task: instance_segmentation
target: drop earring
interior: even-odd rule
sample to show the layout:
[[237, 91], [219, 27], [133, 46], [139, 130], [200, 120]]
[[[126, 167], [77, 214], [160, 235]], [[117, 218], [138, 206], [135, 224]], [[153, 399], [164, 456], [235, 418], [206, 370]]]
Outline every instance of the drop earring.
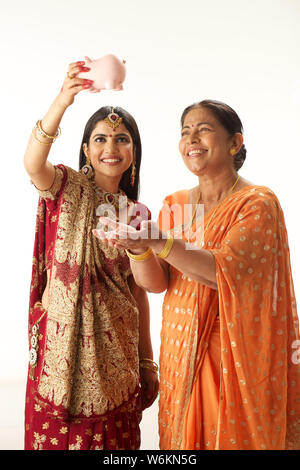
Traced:
[[230, 151], [231, 156], [234, 156], [236, 153], [235, 149], [233, 148], [231, 148]]
[[94, 175], [94, 170], [91, 164], [90, 158], [87, 153], [85, 153], [86, 161], [85, 165], [81, 168], [81, 173], [85, 175], [88, 179], [92, 179]]
[[136, 168], [134, 160], [132, 163], [132, 168], [130, 180], [130, 184], [133, 188], [135, 182]]

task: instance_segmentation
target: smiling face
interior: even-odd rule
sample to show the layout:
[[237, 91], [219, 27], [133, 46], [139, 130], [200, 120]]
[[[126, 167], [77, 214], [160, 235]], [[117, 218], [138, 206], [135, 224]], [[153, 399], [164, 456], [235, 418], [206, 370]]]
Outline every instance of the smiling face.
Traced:
[[229, 151], [233, 148], [239, 150], [241, 143], [236, 141], [241, 140], [238, 135], [230, 136], [226, 129], [221, 125], [210, 110], [204, 107], [199, 107], [191, 110], [186, 116], [183, 124], [179, 146], [180, 152], [186, 165], [191, 172], [198, 176], [209, 173], [216, 173], [223, 169], [233, 167], [233, 157]]
[[124, 124], [120, 124], [114, 131], [105, 121], [99, 121], [96, 125], [91, 134], [88, 145], [83, 143], [83, 149], [86, 156], [88, 155], [95, 172], [107, 177], [117, 177], [121, 178], [123, 174], [130, 166], [134, 158], [134, 144], [131, 136]]

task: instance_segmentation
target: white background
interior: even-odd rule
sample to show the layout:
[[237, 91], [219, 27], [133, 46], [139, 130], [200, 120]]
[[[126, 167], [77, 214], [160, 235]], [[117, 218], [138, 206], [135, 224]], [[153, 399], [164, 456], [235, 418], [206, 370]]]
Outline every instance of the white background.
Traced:
[[[61, 124], [63, 134], [54, 144], [49, 158], [53, 164], [62, 163], [77, 169], [80, 143], [84, 126], [91, 114], [103, 105], [121, 105], [134, 116], [139, 126], [143, 145], [140, 200], [149, 207], [156, 218], [164, 196], [180, 189], [192, 187], [198, 182], [183, 165], [178, 149], [181, 113], [188, 104], [208, 98], [224, 101], [236, 110], [244, 124], [247, 160], [239, 174], [254, 183], [269, 186], [278, 196], [285, 214], [289, 238], [294, 281], [297, 299], [300, 294], [299, 158], [300, 84], [299, 48], [300, 44], [300, 0], [179, 0], [115, 0], [111, 1], [91, 0], [54, 0], [50, 2], [41, 0], [13, 1], [2, 3], [0, 20], [1, 118], [1, 302], [0, 377], [1, 383], [0, 448], [22, 448], [24, 385], [27, 369], [27, 321], [35, 222], [38, 197], [23, 167], [23, 157], [29, 134], [37, 119], [42, 118], [61, 87], [69, 63], [89, 56], [96, 59], [110, 52], [127, 61], [127, 75], [123, 92], [80, 93], [72, 107], [68, 109]], [[145, 415], [142, 427], [142, 447], [150, 450], [158, 447], [156, 404]], [[162, 295], [151, 294], [149, 298], [151, 307], [151, 326], [155, 359], [159, 356]]]

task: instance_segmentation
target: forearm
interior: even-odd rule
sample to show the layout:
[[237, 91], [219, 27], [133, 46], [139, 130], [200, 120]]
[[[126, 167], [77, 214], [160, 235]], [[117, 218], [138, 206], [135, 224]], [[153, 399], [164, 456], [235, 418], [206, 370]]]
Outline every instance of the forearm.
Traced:
[[[141, 230], [140, 238], [136, 240], [132, 237], [128, 235], [128, 228], [123, 224], [117, 223], [105, 217], [100, 218], [102, 223], [113, 225], [113, 230], [109, 233], [108, 240], [118, 248], [126, 248], [130, 259], [132, 271], [137, 284], [150, 292], [162, 292], [169, 287], [169, 265], [171, 265], [188, 277], [213, 289], [217, 289], [216, 270], [216, 266], [214, 256], [210, 251], [190, 246], [182, 240], [174, 238], [171, 250], [165, 255], [166, 238], [164, 233], [158, 230], [159, 236], [155, 238], [151, 238], [153, 224], [151, 221], [144, 224]], [[106, 236], [105, 232], [94, 234], [101, 239]], [[147, 248], [151, 248], [153, 252], [149, 257]]]
[[[40, 172], [40, 171], [46, 163], [51, 147], [51, 140], [44, 137], [37, 133], [37, 137], [40, 142], [35, 139], [31, 133], [24, 157], [24, 165], [26, 170], [30, 175], [34, 175]], [[58, 95], [50, 107], [46, 114], [42, 119], [42, 129], [49, 135], [54, 136], [56, 133], [67, 106], [61, 99], [60, 95]], [[32, 132], [35, 133], [36, 129]]]
[[[188, 277], [196, 281], [204, 284], [214, 289], [217, 289], [216, 268], [214, 257], [208, 250], [200, 249], [188, 249], [188, 244], [179, 239], [174, 239], [173, 245], [170, 252], [167, 257], [166, 261]], [[150, 245], [155, 253], [159, 253], [164, 248], [166, 241], [165, 239], [160, 239], [156, 240], [151, 240]]]
[[136, 282], [139, 286], [145, 289], [146, 291], [156, 293], [160, 293], [167, 289], [169, 280], [168, 277], [168, 272], [161, 265], [154, 253], [145, 261], [137, 261], [130, 259], [131, 268]]
[[132, 294], [136, 302], [139, 313], [139, 357], [153, 359], [153, 354], [151, 341], [150, 328], [150, 312], [148, 299], [147, 294], [144, 289], [138, 286], [135, 281], [132, 275], [129, 279], [129, 286]]
[[150, 316], [148, 299], [145, 290], [139, 287], [135, 282], [132, 275], [129, 280], [130, 289], [136, 301], [139, 312], [139, 345], [138, 349], [139, 359], [139, 368], [141, 391], [141, 402], [142, 410], [150, 406], [151, 406], [157, 395], [158, 391], [158, 384], [159, 386], [157, 371], [153, 362], [153, 353], [150, 334]]
[[146, 358], [153, 359], [153, 354], [151, 338], [150, 329], [150, 315], [149, 306], [148, 302], [147, 295], [144, 290], [145, 297], [140, 299], [138, 303], [139, 313], [139, 358], [142, 359]]

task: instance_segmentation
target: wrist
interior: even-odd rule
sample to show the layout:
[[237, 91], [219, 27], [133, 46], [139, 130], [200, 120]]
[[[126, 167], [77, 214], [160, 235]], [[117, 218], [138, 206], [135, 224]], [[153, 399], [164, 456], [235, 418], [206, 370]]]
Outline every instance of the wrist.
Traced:
[[[174, 241], [174, 237], [169, 233], [168, 233], [166, 238], [161, 238], [160, 240], [156, 240], [156, 243], [153, 245], [152, 250], [161, 258], [166, 258], [169, 256], [170, 252], [172, 249]], [[160, 235], [166, 235], [162, 233], [164, 232], [160, 232]]]
[[145, 253], [148, 249], [148, 247], [140, 247], [142, 248], [138, 248], [132, 249], [133, 248], [128, 249], [129, 253], [136, 255]]
[[54, 102], [55, 104], [63, 114], [70, 105], [71, 104], [68, 98], [64, 96], [63, 92], [60, 92], [57, 96]]
[[140, 369], [147, 369], [152, 371], [153, 372], [158, 373], [159, 369], [159, 368], [158, 364], [151, 359], [149, 358], [143, 358], [139, 360], [139, 365]]
[[160, 252], [163, 248], [165, 244], [166, 240], [162, 238], [158, 239], [151, 239], [149, 243], [149, 247], [152, 248], [152, 249], [156, 254]]

